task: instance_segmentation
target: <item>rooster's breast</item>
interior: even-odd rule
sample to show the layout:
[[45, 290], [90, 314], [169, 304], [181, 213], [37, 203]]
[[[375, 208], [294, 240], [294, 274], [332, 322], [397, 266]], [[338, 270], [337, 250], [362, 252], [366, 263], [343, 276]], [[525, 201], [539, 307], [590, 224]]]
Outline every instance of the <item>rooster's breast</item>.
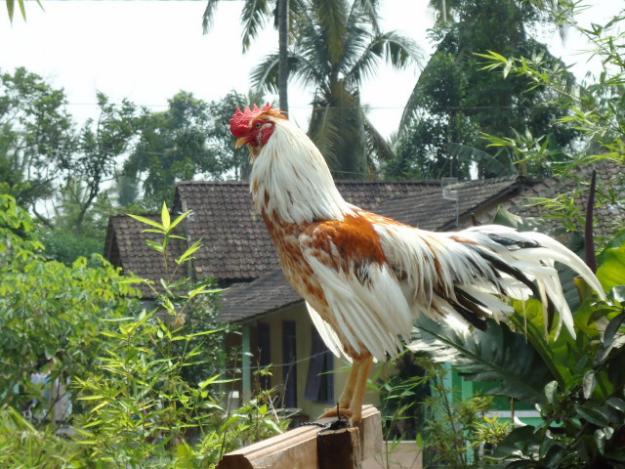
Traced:
[[305, 258], [299, 240], [300, 235], [310, 227], [310, 223], [295, 224], [282, 221], [275, 216], [270, 217], [263, 212], [263, 217], [277, 252], [284, 275], [292, 286], [327, 322], [332, 323], [331, 313], [322, 288], [311, 267]]

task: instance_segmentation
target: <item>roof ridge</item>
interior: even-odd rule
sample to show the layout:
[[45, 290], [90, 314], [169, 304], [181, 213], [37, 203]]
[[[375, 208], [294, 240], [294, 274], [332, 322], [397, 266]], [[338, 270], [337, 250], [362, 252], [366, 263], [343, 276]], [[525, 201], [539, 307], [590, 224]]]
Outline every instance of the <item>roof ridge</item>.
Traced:
[[249, 181], [238, 181], [234, 180], [218, 181], [194, 180], [189, 181], [181, 181], [176, 183], [176, 187], [188, 185], [232, 185], [236, 186], [245, 185], [249, 185]]
[[[337, 179], [334, 183], [341, 184], [354, 185], [358, 184], [363, 185], [404, 185], [419, 186], [440, 185], [440, 180], [433, 179], [421, 180], [412, 180], [390, 181], [383, 180], [375, 181], [365, 180]], [[232, 185], [234, 186], [249, 185], [249, 181], [236, 181], [232, 180], [222, 181], [198, 180], [192, 180], [190, 181], [181, 181], [176, 184], [176, 186], [205, 185]]]
[[132, 218], [132, 215], [143, 216], [141, 217], [156, 216], [160, 216], [160, 213], [155, 211], [156, 212], [142, 212], [130, 214], [129, 213], [119, 214], [115, 214], [109, 215], [109, 219], [118, 218], [122, 218], [127, 217]]
[[514, 183], [519, 181], [519, 177], [516, 175], [512, 176], [503, 176], [488, 178], [483, 178], [471, 180], [459, 181], [449, 185], [454, 186], [460, 186], [467, 187], [467, 186], [480, 185], [507, 182]]

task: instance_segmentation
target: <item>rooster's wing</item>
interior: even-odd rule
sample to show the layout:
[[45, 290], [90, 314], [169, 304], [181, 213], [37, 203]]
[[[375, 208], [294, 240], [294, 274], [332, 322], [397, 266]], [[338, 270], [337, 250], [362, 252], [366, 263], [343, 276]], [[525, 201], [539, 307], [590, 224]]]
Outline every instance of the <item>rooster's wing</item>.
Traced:
[[437, 233], [421, 230], [360, 210], [342, 220], [314, 223], [300, 237], [299, 241], [304, 255], [322, 289], [334, 324], [334, 329], [308, 304], [311, 317], [325, 342], [333, 352], [347, 348], [358, 354], [366, 349], [379, 361], [401, 349], [402, 341], [409, 339], [413, 323], [419, 314], [425, 314], [437, 320], [445, 320], [463, 327], [469, 323], [483, 328], [485, 318], [501, 319], [513, 311], [507, 298], [525, 299], [532, 295], [541, 298], [550, 318], [556, 310], [562, 323], [574, 335], [571, 313], [564, 298], [554, 261], [564, 263], [581, 275], [601, 295], [602, 290], [593, 274], [577, 256], [558, 242], [545, 235], [533, 232], [520, 233], [510, 228], [499, 226], [483, 226], [452, 233]]

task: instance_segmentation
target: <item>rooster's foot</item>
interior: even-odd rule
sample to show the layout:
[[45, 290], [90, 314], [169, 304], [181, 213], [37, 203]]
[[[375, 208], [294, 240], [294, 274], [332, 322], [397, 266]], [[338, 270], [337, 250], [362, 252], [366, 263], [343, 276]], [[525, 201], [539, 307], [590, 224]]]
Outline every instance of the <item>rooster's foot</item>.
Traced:
[[333, 407], [325, 409], [323, 413], [319, 418], [336, 417], [340, 416], [341, 417], [351, 417], [352, 413], [351, 409], [346, 408], [342, 408]]

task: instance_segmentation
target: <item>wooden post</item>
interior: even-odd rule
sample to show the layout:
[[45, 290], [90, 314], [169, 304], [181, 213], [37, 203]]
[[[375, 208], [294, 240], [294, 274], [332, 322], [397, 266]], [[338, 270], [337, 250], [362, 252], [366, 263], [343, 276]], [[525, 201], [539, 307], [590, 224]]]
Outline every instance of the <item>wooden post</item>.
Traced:
[[318, 465], [319, 469], [358, 469], [361, 457], [360, 432], [358, 427], [351, 427], [338, 430], [325, 430], [318, 433], [317, 438], [317, 443]]
[[[330, 469], [334, 468], [353, 469], [360, 467], [361, 462], [371, 458], [382, 451], [382, 432], [380, 412], [372, 405], [363, 406], [362, 421], [360, 426], [331, 431], [322, 429], [318, 426], [302, 426], [276, 436], [226, 454], [217, 467], [219, 469], [317, 469]], [[326, 424], [337, 419], [327, 418], [316, 421], [322, 424]]]

